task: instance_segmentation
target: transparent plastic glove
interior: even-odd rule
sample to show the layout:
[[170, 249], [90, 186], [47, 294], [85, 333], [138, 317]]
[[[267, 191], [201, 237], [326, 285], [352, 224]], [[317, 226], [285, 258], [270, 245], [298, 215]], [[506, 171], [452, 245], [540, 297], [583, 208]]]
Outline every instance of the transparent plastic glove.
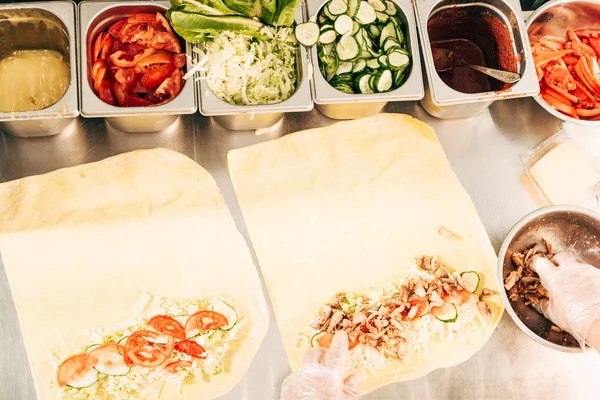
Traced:
[[358, 379], [356, 375], [350, 375], [344, 379], [344, 363], [346, 359], [348, 350], [348, 338], [346, 333], [342, 331], [337, 331], [328, 350], [322, 347], [313, 348], [307, 351], [304, 357], [303, 364], [283, 381], [280, 400], [357, 400]]
[[564, 252], [556, 255], [553, 259], [559, 266], [555, 266], [551, 261], [541, 257], [537, 257], [533, 260], [532, 267], [539, 275], [544, 286], [549, 292], [549, 300], [542, 302], [540, 306], [542, 313], [559, 327], [573, 335], [584, 348], [586, 341], [600, 352], [600, 290], [600, 270], [588, 264], [578, 263], [574, 256], [569, 253]]

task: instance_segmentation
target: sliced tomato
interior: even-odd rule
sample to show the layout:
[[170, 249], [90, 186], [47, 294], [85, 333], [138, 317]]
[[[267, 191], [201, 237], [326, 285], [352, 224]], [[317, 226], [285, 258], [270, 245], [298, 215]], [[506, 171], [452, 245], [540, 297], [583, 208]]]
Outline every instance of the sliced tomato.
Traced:
[[225, 316], [217, 312], [208, 310], [204, 310], [196, 313], [189, 317], [186, 323], [185, 329], [189, 338], [197, 333], [196, 331], [207, 331], [216, 329], [221, 328], [228, 325], [229, 322]]
[[122, 107], [145, 107], [154, 105], [154, 103], [136, 96], [130, 95], [127, 91], [127, 89], [118, 82], [115, 82], [113, 87], [116, 100], [117, 104]]
[[169, 63], [170, 64], [163, 64], [156, 67], [145, 72], [140, 81], [147, 88], [151, 90], [157, 89], [172, 73], [175, 69], [175, 66]]
[[178, 39], [174, 35], [173, 33], [167, 32], [157, 32], [152, 38], [151, 42], [151, 46], [155, 48], [170, 51], [176, 53], [181, 53], [181, 45]]
[[[327, 348], [329, 348], [332, 342], [334, 335], [334, 334], [329, 333], [325, 333], [321, 335], [316, 339], [316, 341], [319, 346]], [[360, 343], [357, 336], [357, 338], [353, 341], [349, 339], [348, 351], [349, 350], [351, 350], [355, 348]]]
[[464, 303], [469, 299], [472, 294], [472, 293], [465, 289], [464, 288], [460, 290], [456, 290], [456, 287], [453, 287], [453, 289], [451, 293], [446, 293], [442, 298], [443, 300], [454, 304], [458, 304], [459, 305]]
[[[417, 319], [426, 314], [429, 310], [429, 303], [425, 300], [413, 300], [409, 302], [411, 309], [405, 310], [400, 313], [403, 319], [409, 321]], [[417, 307], [416, 315], [412, 316], [410, 311], [413, 307]]]
[[205, 348], [196, 342], [192, 340], [184, 340], [175, 344], [175, 350], [189, 355], [193, 357], [199, 358], [203, 359], [206, 358], [206, 352]]
[[154, 22], [158, 19], [157, 18], [155, 14], [145, 13], [138, 13], [127, 19], [127, 22], [131, 24], [135, 24], [150, 23]]
[[161, 333], [167, 334], [171, 336], [177, 340], [183, 340], [186, 338], [186, 334], [184, 326], [179, 322], [173, 318], [169, 316], [165, 315], [158, 315], [153, 317], [148, 321], [148, 325], [157, 331]]
[[156, 21], [157, 21], [164, 27], [167, 32], [172, 33], [173, 33], [171, 26], [169, 22], [166, 17], [159, 12], [157, 12], [156, 17]]
[[118, 38], [120, 37], [120, 33], [123, 28], [127, 23], [127, 19], [123, 19], [115, 23], [109, 28], [108, 33], [113, 36], [113, 37]]
[[171, 336], [147, 330], [139, 330], [130, 335], [127, 340], [125, 346], [125, 353], [136, 365], [144, 367], [156, 367], [165, 363], [174, 351], [174, 338]]
[[186, 368], [188, 368], [192, 366], [192, 361], [179, 360], [170, 363], [166, 365], [164, 369], [168, 372], [173, 373], [173, 374], [178, 373], [181, 369]]
[[134, 83], [136, 79], [136, 75], [135, 70], [134, 68], [119, 68], [115, 73], [115, 78], [120, 84], [126, 88], [130, 86]]
[[173, 55], [173, 62], [177, 69], [178, 68], [184, 68], [187, 62], [187, 58], [186, 54], [180, 53]]
[[57, 383], [62, 387], [78, 380], [94, 369], [94, 366], [97, 360], [94, 356], [86, 353], [82, 353], [70, 357], [61, 363], [57, 371]]
[[116, 343], [103, 344], [92, 349], [88, 354], [96, 359], [95, 367], [102, 371], [115, 368], [123, 365], [127, 365], [125, 359], [125, 347]]
[[[173, 99], [180, 93], [182, 89], [183, 79], [183, 72], [179, 69], [175, 69], [175, 71], [166, 79], [163, 82], [156, 90], [156, 91], [148, 95], [147, 99], [154, 102], [156, 104], [164, 103], [169, 101]], [[151, 99], [163, 99], [160, 101], [154, 101]]]
[[135, 24], [129, 23], [125, 25], [119, 34], [119, 38], [122, 42], [127, 43], [133, 43], [138, 42], [147, 46], [150, 46], [153, 38], [157, 32], [161, 32], [165, 30], [160, 23], [154, 21], [151, 23], [137, 23]]
[[137, 73], [144, 73], [148, 70], [158, 65], [163, 64], [173, 64], [173, 59], [170, 54], [160, 51], [155, 54], [149, 56], [139, 60], [135, 68]]

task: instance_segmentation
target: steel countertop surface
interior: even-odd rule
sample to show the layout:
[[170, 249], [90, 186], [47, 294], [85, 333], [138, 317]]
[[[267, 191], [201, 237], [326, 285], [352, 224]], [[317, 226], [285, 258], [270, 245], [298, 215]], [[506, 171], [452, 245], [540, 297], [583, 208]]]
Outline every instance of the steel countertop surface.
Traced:
[[[524, 169], [520, 156], [563, 128], [591, 159], [596, 168], [600, 169], [600, 128], [589, 128], [566, 124], [547, 113], [530, 98], [495, 102], [485, 113], [472, 118], [456, 120], [442, 120], [430, 117], [417, 102], [389, 103], [384, 112], [406, 113], [431, 125], [435, 130], [454, 170], [473, 200], [494, 247], [497, 251], [510, 228], [520, 218], [543, 205], [524, 176]], [[315, 110], [306, 113], [288, 114], [276, 125], [259, 136], [254, 131], [234, 132], [222, 128], [212, 119], [195, 114], [181, 117], [173, 126], [162, 132], [142, 134], [125, 134], [107, 125], [103, 119], [78, 119], [64, 132], [54, 137], [23, 139], [0, 133], [0, 182], [48, 172], [58, 169], [101, 160], [107, 157], [137, 149], [163, 147], [183, 153], [196, 161], [214, 176], [239, 229], [251, 246], [226, 165], [226, 155], [229, 150], [276, 138], [295, 131], [336, 123]], [[505, 314], [487, 345], [468, 361], [455, 367], [437, 370], [419, 379], [389, 385], [362, 397], [361, 400], [414, 399], [590, 399], [600, 396], [600, 355], [592, 353], [580, 354], [566, 354], [547, 349], [528, 338]], [[0, 396], [0, 400], [23, 400], [36, 399], [16, 314], [4, 270], [0, 262]], [[262, 346], [245, 377], [224, 399], [274, 400], [279, 398], [280, 383], [290, 370], [273, 314], [270, 308], [270, 327]]]

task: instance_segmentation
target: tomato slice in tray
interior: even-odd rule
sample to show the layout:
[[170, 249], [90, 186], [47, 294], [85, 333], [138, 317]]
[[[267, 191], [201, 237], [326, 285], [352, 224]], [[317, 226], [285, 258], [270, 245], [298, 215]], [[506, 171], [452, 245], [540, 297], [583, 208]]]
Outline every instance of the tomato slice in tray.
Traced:
[[95, 372], [94, 366], [97, 360], [93, 355], [83, 353], [77, 354], [68, 358], [59, 365], [57, 372], [57, 381], [60, 387], [69, 385], [82, 379], [86, 375]]
[[229, 322], [225, 316], [217, 312], [208, 310], [204, 310], [196, 313], [189, 317], [186, 323], [185, 329], [189, 337], [198, 333], [197, 331], [205, 331], [212, 330], [220, 328], [227, 326]]
[[124, 26], [128, 23], [127, 19], [124, 19], [119, 21], [112, 25], [108, 31], [109, 34], [116, 38], [119, 38], [120, 33]]
[[192, 362], [191, 361], [179, 360], [180, 361], [175, 361], [168, 364], [164, 368], [166, 371], [174, 374], [179, 372], [182, 368], [188, 368], [192, 366]]
[[197, 358], [203, 359], [206, 358], [206, 351], [204, 347], [196, 342], [192, 340], [183, 340], [183, 341], [176, 343], [174, 348], [175, 350]]
[[136, 365], [144, 367], [156, 367], [165, 363], [173, 352], [175, 342], [172, 336], [159, 333], [147, 330], [140, 330], [133, 333], [127, 340], [125, 346], [125, 353]]
[[176, 53], [173, 57], [173, 62], [177, 69], [178, 68], [184, 68], [187, 62], [187, 57], [185, 54], [181, 53], [177, 54]]
[[128, 93], [126, 88], [117, 81], [116, 80], [113, 87], [114, 89], [114, 94], [117, 102], [119, 106], [124, 107], [142, 107], [151, 106], [155, 104], [149, 101], [130, 94]]
[[141, 79], [141, 83], [150, 90], [156, 89], [172, 74], [176, 67], [172, 64], [162, 64], [144, 73]]
[[160, 23], [166, 30], [167, 32], [172, 33], [173, 33], [172, 29], [169, 22], [166, 18], [165, 16], [158, 12], [157, 11], [156, 17], [156, 21]]
[[167, 334], [171, 336], [177, 340], [183, 340], [186, 338], [186, 334], [184, 326], [180, 322], [169, 316], [165, 315], [158, 315], [153, 317], [148, 321], [148, 325], [157, 331], [161, 333]]
[[152, 38], [151, 42], [151, 46], [157, 49], [161, 49], [170, 51], [176, 53], [181, 53], [181, 45], [178, 39], [172, 33], [168, 32], [157, 32]]

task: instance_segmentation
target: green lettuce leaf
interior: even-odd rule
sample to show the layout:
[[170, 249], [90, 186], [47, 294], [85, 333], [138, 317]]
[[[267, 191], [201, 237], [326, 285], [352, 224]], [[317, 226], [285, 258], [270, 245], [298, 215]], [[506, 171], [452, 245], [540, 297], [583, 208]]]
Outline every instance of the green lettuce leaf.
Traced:
[[191, 13], [196, 13], [204, 15], [239, 15], [239, 13], [230, 8], [221, 0], [171, 0], [171, 4], [172, 8], [181, 11]]
[[175, 10], [172, 10], [167, 14], [175, 31], [186, 40], [192, 43], [200, 43], [209, 39], [209, 34], [224, 31], [231, 31], [259, 38], [264, 39], [260, 32], [265, 25], [259, 21], [241, 16], [209, 16], [200, 14], [188, 13]]

